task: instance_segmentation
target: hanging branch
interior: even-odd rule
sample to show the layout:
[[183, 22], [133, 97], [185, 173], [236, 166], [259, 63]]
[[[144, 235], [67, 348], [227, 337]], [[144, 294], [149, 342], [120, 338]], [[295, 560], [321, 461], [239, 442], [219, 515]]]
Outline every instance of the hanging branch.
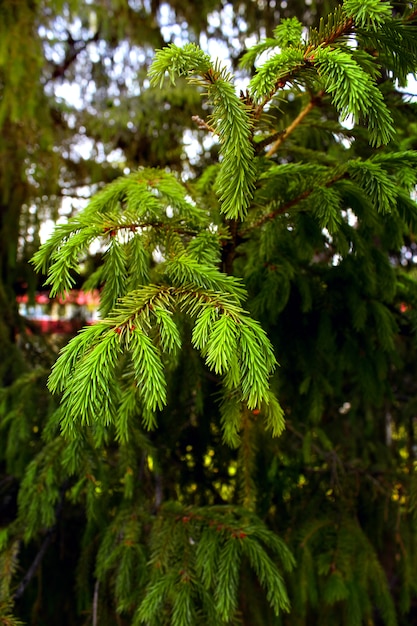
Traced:
[[167, 72], [173, 84], [176, 76], [184, 75], [192, 82], [207, 89], [208, 100], [214, 106], [210, 124], [203, 123], [204, 128], [214, 131], [219, 137], [222, 160], [219, 174], [216, 184], [222, 212], [228, 219], [244, 219], [254, 193], [256, 170], [254, 163], [255, 152], [252, 140], [253, 131], [250, 110], [247, 104], [236, 95], [230, 74], [217, 63], [213, 64], [208, 56], [193, 44], [187, 44], [181, 49], [171, 43], [167, 48], [158, 51], [149, 72], [152, 85], [161, 84]]
[[[312, 195], [316, 188], [315, 187], [311, 187], [274, 210], [261, 216], [256, 222], [251, 224], [249, 228], [242, 229], [240, 232], [240, 237], [245, 238], [253, 228], [257, 228], [265, 223], [274, 219], [281, 215], [286, 213], [291, 209], [307, 198]], [[345, 178], [349, 178], [349, 174], [345, 171], [337, 174], [324, 184], [327, 189], [340, 180]]]

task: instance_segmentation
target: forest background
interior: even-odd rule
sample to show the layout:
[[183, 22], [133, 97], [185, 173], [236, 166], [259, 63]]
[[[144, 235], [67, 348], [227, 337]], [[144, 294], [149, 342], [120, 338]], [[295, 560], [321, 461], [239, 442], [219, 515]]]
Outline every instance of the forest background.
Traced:
[[[0, 624], [106, 624], [405, 625], [417, 624], [416, 335], [416, 103], [407, 86], [417, 67], [416, 4], [346, 1], [344, 13], [335, 2], [270, 0], [180, 2], [96, 0], [77, 2], [0, 0], [0, 8], [0, 482]], [[79, 374], [61, 358], [49, 385], [65, 392], [62, 407], [46, 387], [59, 345], [18, 315], [16, 295], [24, 290], [33, 295], [49, 273], [52, 289], [103, 285], [102, 313], [115, 332], [108, 353]], [[140, 322], [149, 325], [149, 339], [167, 355], [138, 369], [118, 359], [109, 375], [114, 338], [128, 343]], [[167, 44], [198, 44], [236, 74], [236, 99], [225, 89], [227, 106], [221, 113], [211, 83], [230, 79], [194, 47], [155, 56]], [[51, 246], [37, 256], [38, 273], [31, 260], [39, 248], [42, 229], [52, 220], [63, 224]], [[260, 98], [250, 157], [245, 162], [246, 112], [255, 110], [254, 95]], [[147, 283], [166, 289], [153, 315]], [[256, 56], [284, 49], [279, 70]], [[223, 174], [234, 159], [245, 172], [241, 179]], [[141, 363], [155, 354], [146, 342], [137, 348]], [[201, 312], [187, 291], [191, 284], [204, 306]], [[101, 325], [85, 340], [96, 350]], [[262, 64], [268, 69], [256, 83], [248, 80]], [[124, 309], [111, 309], [133, 289], [136, 300], [122, 300]], [[74, 233], [82, 251], [67, 252]], [[149, 309], [145, 321], [128, 307], [137, 307]], [[239, 191], [229, 203], [228, 177]], [[166, 70], [175, 75], [175, 84], [159, 80]], [[134, 196], [138, 179], [147, 188], [144, 196]], [[84, 245], [99, 234], [102, 244], [94, 249]], [[331, 71], [326, 49], [339, 54]], [[119, 203], [132, 221], [114, 216]], [[301, 66], [295, 52], [306, 37]], [[123, 240], [114, 235], [121, 229], [134, 233]], [[236, 324], [246, 328], [245, 345]], [[133, 213], [142, 203], [148, 214]], [[238, 336], [242, 352], [234, 356]], [[225, 131], [221, 121], [233, 119]]]

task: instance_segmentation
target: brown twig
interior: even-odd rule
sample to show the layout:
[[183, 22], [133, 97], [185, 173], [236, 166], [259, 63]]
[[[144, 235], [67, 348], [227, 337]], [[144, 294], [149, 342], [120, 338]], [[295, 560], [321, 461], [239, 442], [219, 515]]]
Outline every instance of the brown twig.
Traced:
[[284, 130], [278, 131], [275, 132], [261, 140], [256, 142], [254, 142], [254, 146], [256, 154], [260, 154], [264, 148], [276, 141], [281, 135], [285, 134], [286, 130], [285, 128]]
[[103, 228], [103, 235], [109, 235], [113, 238], [120, 230], [130, 231], [134, 233], [138, 230], [147, 228], [164, 229], [183, 235], [195, 235], [198, 231], [195, 229], [190, 228], [186, 226], [177, 226], [168, 223], [157, 221], [153, 222], [150, 221], [138, 223], [134, 222], [130, 223], [112, 224]]
[[217, 134], [217, 132], [214, 127], [210, 125], [198, 115], [195, 115], [191, 117], [192, 121], [196, 123], [199, 129], [203, 130], [207, 130], [213, 134]]
[[313, 98], [302, 110], [299, 114], [287, 128], [278, 138], [268, 151], [266, 154], [267, 158], [273, 156], [277, 151], [281, 145], [287, 138], [297, 127], [314, 107], [315, 107], [318, 102], [318, 98]]

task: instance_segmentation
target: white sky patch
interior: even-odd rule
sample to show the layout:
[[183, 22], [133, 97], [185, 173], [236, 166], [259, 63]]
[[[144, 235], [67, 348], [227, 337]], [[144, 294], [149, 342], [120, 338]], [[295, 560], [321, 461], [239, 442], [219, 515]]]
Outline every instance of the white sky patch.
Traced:
[[401, 92], [406, 94], [410, 96], [410, 100], [411, 102], [415, 102], [417, 98], [417, 81], [416, 76], [415, 76], [411, 74], [408, 77], [407, 86], [405, 87], [399, 87], [397, 83], [396, 88]]
[[40, 227], [39, 234], [41, 243], [44, 243], [52, 234], [56, 226], [66, 222], [66, 218], [60, 218], [55, 222], [50, 219], [43, 221]]
[[47, 240], [54, 230], [55, 226], [62, 224], [67, 223], [68, 217], [78, 211], [82, 210], [88, 203], [88, 196], [91, 192], [91, 188], [83, 186], [85, 187], [79, 187], [77, 191], [80, 195], [86, 194], [87, 197], [81, 197], [77, 198], [76, 196], [64, 197], [62, 200], [60, 211], [61, 215], [56, 221], [49, 219], [43, 221], [40, 227], [40, 239], [42, 243]]
[[64, 83], [62, 84], [58, 84], [54, 86], [54, 92], [57, 98], [68, 103], [79, 111], [84, 107], [84, 102], [81, 96], [81, 88], [79, 84], [75, 83], [70, 84], [68, 83]]

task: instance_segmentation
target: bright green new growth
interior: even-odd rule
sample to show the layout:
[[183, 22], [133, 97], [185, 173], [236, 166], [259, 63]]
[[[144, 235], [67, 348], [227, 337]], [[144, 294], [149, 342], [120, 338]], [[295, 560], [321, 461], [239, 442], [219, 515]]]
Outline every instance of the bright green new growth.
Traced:
[[296, 17], [288, 19], [284, 19], [274, 30], [274, 36], [279, 46], [282, 47], [294, 46], [301, 43], [303, 25]]
[[[361, 120], [366, 120], [370, 134], [370, 144], [377, 145], [389, 142], [394, 132], [393, 121], [376, 82], [379, 75], [378, 62], [364, 51], [369, 43], [383, 54], [391, 55], [390, 63], [395, 64], [402, 81], [408, 72], [412, 72], [416, 49], [415, 38], [409, 36], [406, 24], [391, 19], [392, 9], [389, 3], [372, 0], [364, 2], [353, 0], [347, 2], [328, 17], [327, 23], [321, 22], [319, 30], [312, 30], [306, 42], [301, 41], [301, 25], [295, 18], [284, 20], [274, 31], [275, 39], [268, 39], [249, 50], [241, 59], [241, 67], [248, 68], [266, 51], [279, 47], [280, 52], [267, 60], [259, 67], [251, 82], [251, 93], [254, 99], [262, 102], [271, 99], [277, 91], [288, 83], [307, 89], [322, 83], [324, 91], [332, 96], [332, 100], [342, 119], [352, 116], [357, 124]], [[402, 41], [406, 60], [408, 47], [410, 50], [408, 69], [398, 67], [398, 55], [395, 51], [396, 46], [395, 39]], [[349, 40], [354, 34], [356, 41], [352, 46]]]
[[212, 70], [212, 62], [210, 56], [203, 52], [196, 44], [188, 43], [182, 49], [171, 43], [165, 48], [157, 52], [155, 58], [149, 71], [149, 76], [153, 84], [158, 85], [162, 87], [166, 72], [168, 72], [172, 84], [175, 85], [175, 78], [178, 76], [189, 76], [193, 74], [203, 75]]
[[232, 76], [217, 64], [213, 65], [210, 60], [196, 45], [188, 44], [182, 49], [172, 45], [157, 52], [149, 73], [153, 85], [163, 82], [165, 73], [168, 72], [172, 82], [176, 75], [185, 75], [196, 83], [205, 87], [209, 101], [213, 108], [211, 119], [215, 133], [219, 136], [222, 160], [222, 165], [217, 183], [217, 188], [221, 202], [221, 211], [230, 219], [242, 218], [246, 213], [253, 194], [256, 171], [254, 167], [254, 149], [250, 140], [252, 135], [252, 123], [245, 104], [237, 97], [232, 84]]
[[332, 50], [328, 48], [318, 48], [314, 54], [314, 63], [317, 68], [319, 76], [323, 81], [326, 92], [332, 95], [332, 100], [344, 121], [352, 114], [356, 123], [362, 118], [367, 118], [370, 135], [370, 144], [377, 145], [389, 142], [394, 132], [391, 116], [380, 92], [373, 79], [371, 74], [365, 71], [350, 53], [340, 50]]
[[[34, 258], [38, 268], [49, 266], [48, 282], [53, 292], [63, 294], [73, 283], [72, 271], [76, 270], [93, 238], [99, 238], [107, 248], [103, 256], [103, 264], [95, 275], [96, 283], [89, 279], [90, 288], [103, 285], [101, 297], [102, 321], [78, 334], [62, 351], [53, 369], [49, 382], [50, 391], [63, 392], [61, 418], [62, 430], [75, 434], [77, 423], [91, 425], [98, 421], [106, 425], [128, 422], [119, 416], [133, 390], [148, 429], [156, 424], [155, 412], [166, 405], [166, 379], [163, 370], [174, 366], [176, 353], [181, 349], [183, 332], [180, 313], [193, 319], [192, 343], [201, 353], [208, 367], [223, 380], [225, 387], [250, 409], [269, 404], [269, 378], [276, 364], [270, 343], [261, 327], [242, 309], [241, 302], [246, 293], [240, 281], [219, 271], [216, 266], [219, 258], [219, 236], [213, 233], [203, 212], [192, 202], [174, 176], [152, 170], [144, 170], [125, 179], [117, 180], [95, 197], [85, 210], [56, 231], [52, 238]], [[201, 263], [194, 255], [200, 256], [198, 238], [203, 238], [207, 263]], [[151, 270], [151, 258], [158, 250], [165, 257]], [[273, 431], [280, 430], [281, 411], [276, 411], [277, 424], [269, 417]], [[159, 284], [149, 284], [151, 272]], [[127, 432], [121, 432], [120, 436], [127, 437]], [[173, 217], [167, 217], [168, 208]]]
[[343, 9], [347, 16], [353, 18], [357, 26], [374, 30], [376, 31], [384, 25], [392, 17], [392, 4], [383, 0], [346, 0], [343, 4]]
[[[125, 395], [130, 393], [133, 385], [139, 403], [143, 404], [143, 418], [148, 428], [154, 425], [154, 418], [150, 417], [157, 409], [161, 410], [166, 402], [166, 381], [164, 375], [164, 356], [181, 348], [181, 334], [173, 319], [174, 311], [181, 311], [196, 320], [192, 336], [192, 344], [200, 350], [209, 368], [225, 378], [226, 387], [239, 392], [240, 400], [252, 409], [269, 402], [269, 377], [276, 363], [269, 341], [260, 326], [247, 315], [230, 297], [191, 282], [186, 273], [183, 285], [179, 284], [143, 287], [122, 298], [109, 317], [82, 332], [65, 347], [55, 365], [49, 381], [51, 392], [64, 391], [61, 418], [64, 431], [72, 431], [78, 421], [90, 425], [96, 421], [116, 424]], [[219, 272], [220, 282], [226, 279]], [[277, 419], [282, 419], [278, 410]]]

